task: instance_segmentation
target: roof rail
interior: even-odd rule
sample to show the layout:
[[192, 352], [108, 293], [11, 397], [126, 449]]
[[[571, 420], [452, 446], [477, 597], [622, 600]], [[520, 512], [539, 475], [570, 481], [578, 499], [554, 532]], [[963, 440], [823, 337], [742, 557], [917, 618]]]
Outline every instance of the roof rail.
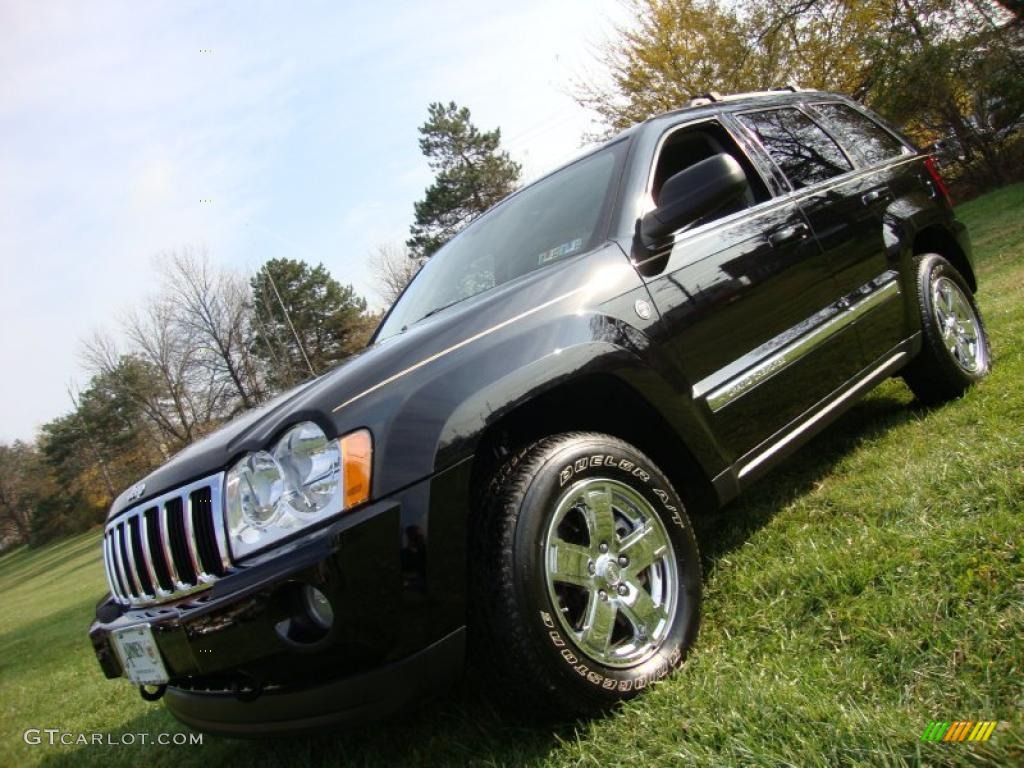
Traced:
[[812, 89], [803, 88], [794, 84], [786, 84], [786, 85], [769, 89], [764, 91], [754, 91], [723, 95], [716, 91], [709, 91], [690, 98], [683, 106], [688, 107], [705, 106], [714, 103], [769, 95], [783, 91], [795, 92], [804, 92]]

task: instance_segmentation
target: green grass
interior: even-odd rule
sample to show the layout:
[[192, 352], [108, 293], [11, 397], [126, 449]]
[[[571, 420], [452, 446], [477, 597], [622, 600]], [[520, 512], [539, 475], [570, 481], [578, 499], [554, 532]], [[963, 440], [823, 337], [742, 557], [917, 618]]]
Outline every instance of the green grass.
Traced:
[[[555, 729], [510, 724], [492, 711], [471, 680], [421, 713], [352, 733], [266, 742], [240, 742], [207, 736], [202, 747], [26, 746], [20, 734], [29, 727], [106, 733], [185, 732], [159, 705], [146, 704], [125, 684], [103, 680], [85, 636], [94, 601], [105, 590], [96, 533], [85, 534], [37, 551], [19, 550], [0, 558], [0, 663], [1, 751], [7, 764], [106, 765], [530, 765], [566, 766], [655, 765], [1021, 765], [1024, 761], [1024, 570], [1021, 558], [1024, 441], [1024, 184], [971, 201], [959, 210], [974, 235], [981, 285], [979, 299], [990, 329], [996, 362], [992, 376], [964, 399], [935, 410], [920, 410], [900, 381], [887, 382], [741, 500], [699, 526], [707, 580], [704, 624], [696, 651], [684, 668], [649, 693], [601, 719]], [[989, 742], [982, 744], [923, 743], [918, 739], [930, 720], [1001, 720]]]

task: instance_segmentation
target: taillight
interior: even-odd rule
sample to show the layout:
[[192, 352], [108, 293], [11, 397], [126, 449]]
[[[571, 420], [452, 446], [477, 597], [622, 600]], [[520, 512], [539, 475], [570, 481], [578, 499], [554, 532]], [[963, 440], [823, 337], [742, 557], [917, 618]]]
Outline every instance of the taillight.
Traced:
[[949, 192], [947, 185], [936, 167], [934, 156], [927, 156], [924, 161], [924, 165], [928, 172], [930, 177], [936, 188], [945, 200], [948, 205], [953, 206], [953, 200]]

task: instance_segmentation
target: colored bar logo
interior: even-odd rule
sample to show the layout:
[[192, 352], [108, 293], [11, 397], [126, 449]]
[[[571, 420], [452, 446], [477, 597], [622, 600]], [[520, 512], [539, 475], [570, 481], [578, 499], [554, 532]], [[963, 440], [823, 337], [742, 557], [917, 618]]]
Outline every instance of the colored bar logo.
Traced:
[[999, 721], [932, 721], [928, 725], [921, 736], [921, 740], [933, 742], [940, 741], [988, 741]]

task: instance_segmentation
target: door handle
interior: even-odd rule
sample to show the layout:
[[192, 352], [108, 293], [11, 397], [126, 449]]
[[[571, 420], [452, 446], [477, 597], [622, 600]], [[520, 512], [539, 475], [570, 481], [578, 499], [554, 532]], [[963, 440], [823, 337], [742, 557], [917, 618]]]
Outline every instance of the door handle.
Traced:
[[776, 230], [768, 234], [768, 239], [771, 245], [778, 246], [797, 240], [802, 240], [810, 233], [807, 225], [801, 222], [786, 226]]
[[861, 199], [863, 204], [866, 206], [870, 206], [880, 201], [887, 201], [893, 198], [892, 192], [886, 187], [880, 187], [869, 191], [864, 194]]

